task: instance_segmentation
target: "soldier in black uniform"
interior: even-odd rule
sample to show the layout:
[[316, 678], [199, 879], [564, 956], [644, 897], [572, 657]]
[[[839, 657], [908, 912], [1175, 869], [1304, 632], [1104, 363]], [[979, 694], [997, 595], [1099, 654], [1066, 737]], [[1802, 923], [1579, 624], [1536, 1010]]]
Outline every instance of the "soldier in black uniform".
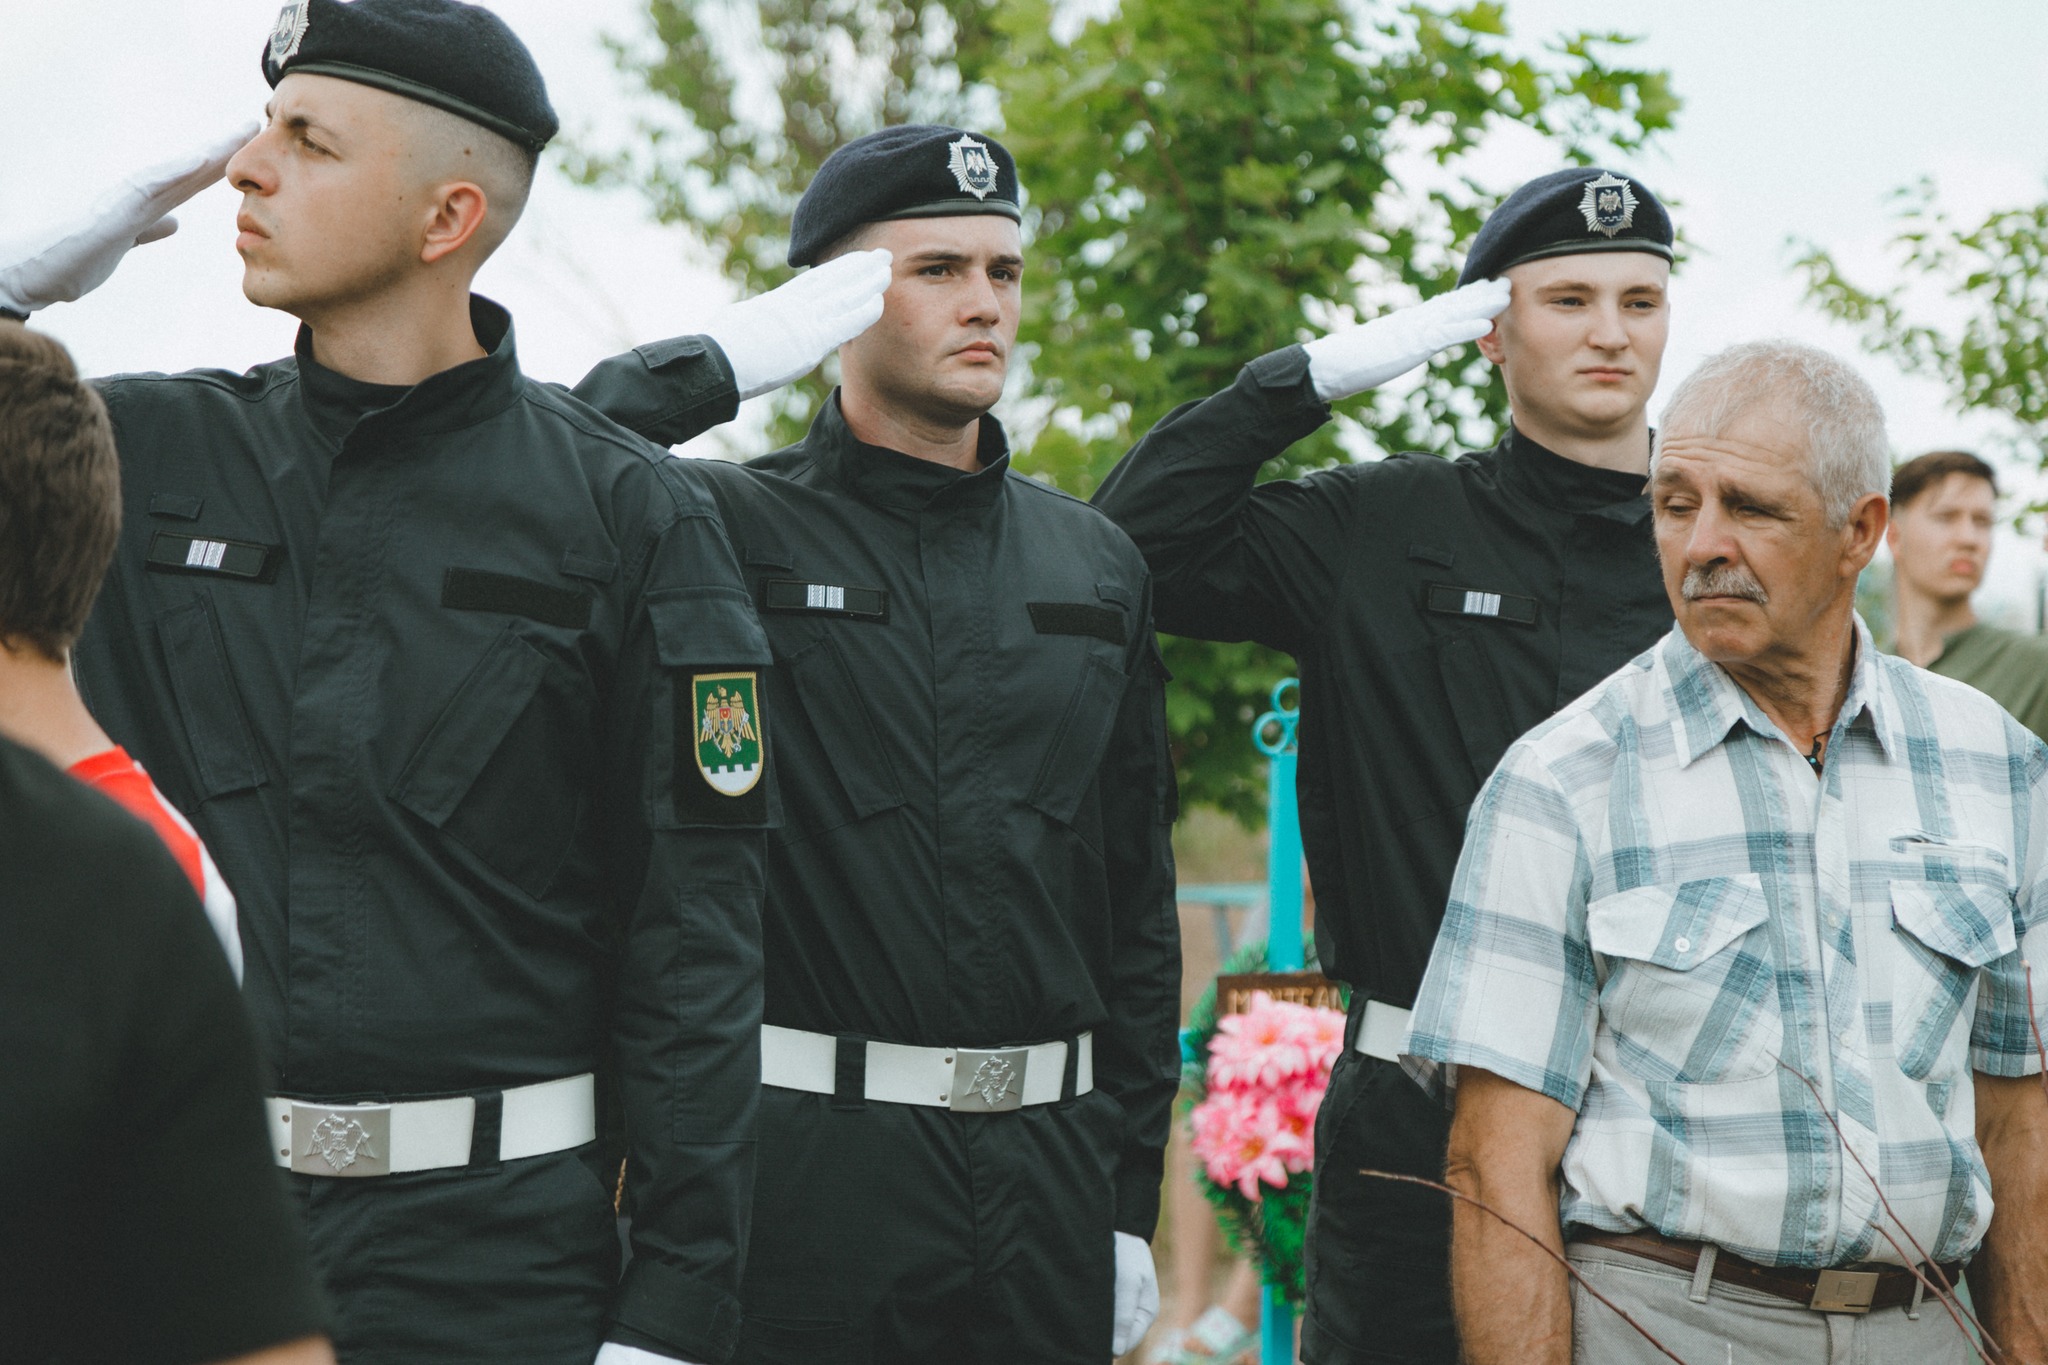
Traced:
[[[103, 380], [124, 467], [123, 540], [76, 663], [88, 702], [196, 823], [240, 897], [248, 1002], [267, 1061], [271, 1156], [290, 1176], [337, 1318], [341, 1359], [383, 1362], [725, 1360], [736, 1342], [758, 1086], [763, 829], [773, 815], [761, 681], [769, 648], [702, 475], [564, 394], [522, 377], [507, 313], [468, 291], [475, 271], [509, 229], [556, 121], [528, 52], [488, 11], [446, 0], [295, 0], [268, 41], [263, 70], [276, 89], [267, 127], [225, 166], [241, 192], [245, 293], [303, 319], [293, 358], [249, 370]], [[221, 173], [217, 154], [127, 187], [98, 220], [0, 268], [0, 306], [18, 313], [89, 288], [180, 199]], [[598, 1072], [619, 1101], [633, 1198], [632, 1261], [621, 1282], [613, 1206], [617, 1170], [596, 1144]], [[673, 420], [700, 425], [731, 416], [737, 376], [698, 342], [663, 357], [695, 356]]]
[[[1140, 545], [1155, 575], [1159, 626], [1200, 639], [1256, 640], [1295, 655], [1301, 671], [1300, 810], [1325, 971], [1354, 986], [1347, 1042], [1318, 1119], [1303, 1356], [1312, 1365], [1397, 1361], [1449, 1365], [1458, 1357], [1447, 1286], [1449, 1216], [1440, 1196], [1359, 1176], [1362, 1167], [1441, 1177], [1448, 1120], [1393, 1061], [1442, 914], [1470, 800], [1509, 743], [1656, 640], [1671, 626], [1642, 494], [1650, 443], [1645, 410], [1664, 347], [1672, 232], [1664, 209], [1640, 182], [1595, 169], [1570, 169], [1530, 182], [1507, 200], [1476, 237], [1458, 290], [1402, 313], [1252, 361], [1232, 388], [1168, 415], [1124, 459], [1093, 499]], [[1495, 449], [1447, 460], [1412, 454], [1258, 485], [1259, 466], [1330, 418], [1328, 402], [1386, 381], [1442, 348], [1481, 336], [1482, 351], [1503, 370], [1515, 424]]]
[[[995, 403], [1016, 331], [1022, 262], [1014, 165], [1001, 145], [952, 128], [888, 128], [830, 157], [795, 211], [790, 262], [809, 265], [862, 245], [891, 250], [896, 274], [881, 322], [841, 350], [842, 382], [801, 443], [745, 465], [708, 470], [775, 656], [766, 694], [786, 817], [770, 844], [759, 1164], [740, 1360], [766, 1362], [1090, 1362], [1127, 1349], [1157, 1306], [1149, 1253], [1177, 1062], [1178, 945], [1169, 836], [1173, 796], [1146, 568], [1129, 540], [1093, 508], [1013, 471]], [[658, 420], [673, 398], [661, 360], [644, 350], [597, 369], [576, 392], [662, 441], [687, 434]]]

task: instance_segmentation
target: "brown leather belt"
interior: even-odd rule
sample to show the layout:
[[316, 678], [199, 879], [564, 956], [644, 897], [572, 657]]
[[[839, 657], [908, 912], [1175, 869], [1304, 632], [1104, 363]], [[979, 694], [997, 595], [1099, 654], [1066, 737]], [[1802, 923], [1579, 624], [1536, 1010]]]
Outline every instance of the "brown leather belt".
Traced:
[[[1711, 1278], [1791, 1301], [1815, 1311], [1857, 1313], [1907, 1306], [1913, 1301], [1917, 1282], [1912, 1270], [1898, 1266], [1822, 1270], [1764, 1266], [1722, 1249], [1718, 1250]], [[1677, 1240], [1646, 1232], [1619, 1234], [1574, 1227], [1569, 1238], [1571, 1242], [1615, 1250], [1684, 1271], [1696, 1271], [1703, 1244]], [[1939, 1267], [1950, 1286], [1957, 1284], [1963, 1268], [1961, 1263]]]

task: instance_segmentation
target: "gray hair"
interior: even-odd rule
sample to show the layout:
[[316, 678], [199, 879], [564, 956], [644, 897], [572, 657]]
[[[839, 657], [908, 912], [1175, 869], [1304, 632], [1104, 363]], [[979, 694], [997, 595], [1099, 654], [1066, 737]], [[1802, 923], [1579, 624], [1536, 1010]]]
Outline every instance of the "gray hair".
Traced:
[[1847, 363], [1815, 347], [1783, 338], [1737, 344], [1708, 357], [1682, 382], [1667, 403], [1652, 451], [1652, 470], [1667, 434], [1677, 428], [1694, 435], [1717, 436], [1749, 410], [1776, 397], [1789, 400], [1806, 434], [1807, 477], [1821, 499], [1828, 526], [1842, 527], [1856, 503], [1868, 494], [1886, 495], [1890, 482], [1890, 456], [1881, 404], [1869, 384]]

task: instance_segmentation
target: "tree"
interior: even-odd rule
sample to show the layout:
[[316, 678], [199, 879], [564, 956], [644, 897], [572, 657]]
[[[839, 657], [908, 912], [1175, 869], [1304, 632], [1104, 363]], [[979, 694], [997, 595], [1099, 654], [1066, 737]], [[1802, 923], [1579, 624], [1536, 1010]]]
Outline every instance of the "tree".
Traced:
[[[751, 124], [735, 110], [740, 45], [717, 40], [707, 16], [731, 12], [706, 0], [651, 0], [655, 45], [618, 47], [629, 73], [682, 110], [682, 130], [636, 155], [585, 159], [580, 172], [642, 185], [663, 218], [691, 226], [748, 290], [772, 283], [789, 209], [816, 159], [839, 141], [904, 117], [940, 118], [1001, 131], [1029, 197], [1025, 316], [1011, 419], [1019, 468], [1084, 496], [1125, 448], [1175, 403], [1217, 391], [1253, 356], [1450, 286], [1452, 256], [1496, 200], [1463, 169], [1476, 147], [1510, 124], [1533, 150], [1517, 180], [1557, 164], [1631, 152], [1670, 124], [1678, 105], [1665, 72], [1611, 65], [1608, 55], [1632, 41], [1618, 34], [1571, 34], [1532, 54], [1513, 43], [1502, 4], [1441, 5], [1360, 0], [1124, 0], [1115, 14], [1076, 25], [1057, 0], [942, 0], [917, 8], [887, 0], [759, 0], [764, 68], [782, 72], [778, 111]], [[1289, 661], [1259, 647], [1168, 639], [1169, 711], [1185, 801], [1218, 805], [1251, 823], [1264, 807], [1248, 726]], [[1490, 367], [1469, 348], [1432, 362], [1418, 383], [1352, 401], [1338, 421], [1269, 465], [1267, 477], [1290, 476], [1378, 450], [1488, 446], [1506, 421], [1505, 397]], [[817, 400], [814, 387], [786, 400], [787, 419]]]
[[[1906, 372], [1930, 376], [1944, 383], [1957, 410], [1993, 413], [2011, 424], [2011, 447], [2026, 461], [2048, 467], [2048, 275], [2048, 202], [1996, 211], [1974, 226], [1960, 226], [1939, 206], [1933, 181], [1925, 179], [1896, 192], [1898, 229], [1892, 242], [1904, 279], [1888, 291], [1872, 292], [1849, 281], [1828, 251], [1808, 243], [1797, 263], [1806, 278], [1807, 298], [1829, 315], [1858, 329], [1864, 350], [1890, 358]], [[1961, 323], [1951, 328], [1916, 319], [1917, 298], [1931, 291], [1961, 306]]]

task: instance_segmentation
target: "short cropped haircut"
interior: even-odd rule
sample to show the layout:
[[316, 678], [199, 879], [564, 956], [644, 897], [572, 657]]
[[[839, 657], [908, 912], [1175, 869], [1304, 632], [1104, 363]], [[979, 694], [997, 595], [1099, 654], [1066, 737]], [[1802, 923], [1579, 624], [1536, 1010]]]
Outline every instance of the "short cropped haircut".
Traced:
[[1981, 479], [1990, 485], [1994, 496], [1999, 492], [1993, 467], [1972, 453], [1958, 450], [1942, 450], [1927, 453], [1905, 462], [1892, 472], [1890, 498], [1894, 510], [1903, 508], [1925, 492], [1941, 484], [1951, 475], [1960, 474]]
[[0, 641], [16, 648], [21, 640], [52, 661], [63, 661], [81, 633], [115, 549], [121, 523], [119, 468], [110, 420], [98, 394], [79, 379], [70, 356], [60, 343], [13, 322], [0, 319]]
[[1665, 407], [1651, 466], [1668, 432], [1718, 436], [1749, 410], [1777, 398], [1790, 399], [1806, 438], [1807, 477], [1821, 499], [1828, 526], [1841, 527], [1858, 501], [1871, 494], [1885, 495], [1890, 485], [1890, 459], [1882, 406], [1868, 383], [1848, 364], [1818, 348], [1788, 340], [1778, 339], [1736, 344], [1709, 357], [1682, 382]]

